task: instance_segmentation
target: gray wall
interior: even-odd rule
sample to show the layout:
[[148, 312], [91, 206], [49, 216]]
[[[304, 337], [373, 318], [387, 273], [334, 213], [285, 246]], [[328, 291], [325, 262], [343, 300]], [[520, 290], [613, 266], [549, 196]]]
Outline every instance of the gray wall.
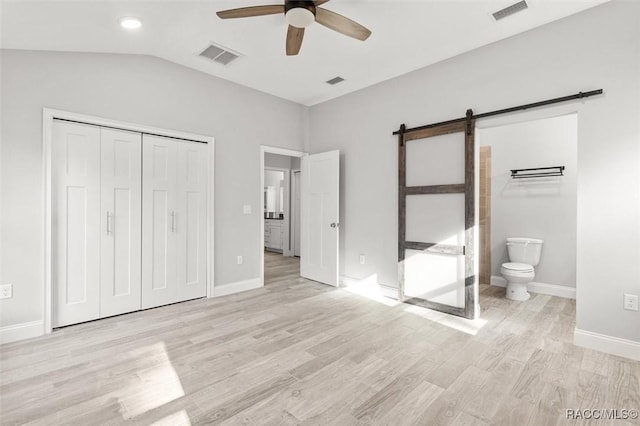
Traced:
[[[540, 264], [535, 267], [535, 282], [574, 287], [576, 282], [577, 180], [577, 116], [573, 114], [553, 118], [482, 129], [478, 133], [478, 144], [491, 146], [491, 223], [492, 275], [500, 276], [501, 263], [509, 262], [505, 241], [509, 237], [527, 237], [540, 238], [544, 240]], [[510, 169], [565, 165], [564, 176], [532, 179], [512, 179]]]
[[[106, 118], [207, 135], [215, 136], [215, 286], [259, 277], [259, 236], [262, 217], [262, 195], [259, 172], [259, 144], [299, 150], [303, 147], [303, 107], [299, 105], [152, 57], [122, 55], [39, 52], [6, 50], [1, 52], [2, 163], [1, 181], [2, 251], [0, 282], [14, 284], [14, 298], [0, 301], [0, 326], [41, 320], [43, 315], [43, 227], [42, 108], [47, 107]], [[243, 204], [252, 204], [254, 214], [242, 215]], [[244, 265], [236, 265], [236, 255], [244, 255]]]
[[[463, 116], [468, 107], [478, 113], [597, 88], [604, 88], [607, 94], [581, 102], [575, 102], [514, 115], [521, 120], [578, 112], [577, 309], [577, 328], [640, 342], [640, 327], [629, 327], [640, 322], [640, 313], [622, 310], [623, 292], [640, 294], [640, 166], [640, 28], [640, 2], [615, 1], [377, 85], [310, 108], [309, 145], [312, 153], [338, 149], [342, 151], [341, 200], [341, 274], [360, 279], [377, 273], [380, 284], [397, 286], [397, 139], [391, 135], [404, 122], [410, 127]], [[483, 126], [503, 124], [514, 118], [509, 116], [477, 123]], [[367, 263], [359, 266], [358, 253], [367, 254]]]
[[291, 169], [292, 157], [277, 154], [269, 153], [265, 153], [265, 167], [272, 167], [290, 170]]

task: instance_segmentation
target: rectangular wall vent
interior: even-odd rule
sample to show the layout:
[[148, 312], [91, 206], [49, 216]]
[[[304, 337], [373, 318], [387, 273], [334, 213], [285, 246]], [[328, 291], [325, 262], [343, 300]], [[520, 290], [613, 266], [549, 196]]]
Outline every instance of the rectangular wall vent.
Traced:
[[201, 52], [199, 56], [210, 60], [217, 63], [225, 66], [229, 64], [241, 56], [241, 55], [228, 49], [218, 45], [211, 44]]
[[523, 0], [518, 2], [500, 10], [492, 14], [495, 20], [499, 20], [524, 10], [528, 8], [528, 6], [525, 0]]
[[344, 78], [337, 76], [325, 82], [331, 85], [334, 85], [344, 81]]

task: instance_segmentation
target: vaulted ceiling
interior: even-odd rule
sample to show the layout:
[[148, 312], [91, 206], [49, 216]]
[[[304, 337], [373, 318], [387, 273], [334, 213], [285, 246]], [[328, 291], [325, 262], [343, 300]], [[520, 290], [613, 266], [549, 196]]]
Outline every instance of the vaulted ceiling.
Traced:
[[[283, 14], [239, 19], [220, 20], [216, 15], [217, 11], [238, 7], [279, 3], [272, 0], [198, 1], [29, 1], [2, 0], [0, 44], [2, 48], [58, 51], [119, 53], [151, 55], [302, 104], [311, 105], [357, 90], [534, 28], [603, 3], [609, 0], [527, 0], [528, 9], [499, 21], [494, 20], [492, 13], [516, 2], [511, 0], [332, 0], [322, 6], [360, 23], [372, 31], [372, 35], [364, 42], [347, 37], [315, 23], [307, 28], [299, 56], [285, 56], [286, 23]], [[225, 67], [197, 56], [211, 41], [241, 54], [240, 58]], [[134, 16], [142, 20], [143, 26], [134, 32], [120, 28], [121, 17]], [[325, 83], [337, 75], [346, 80], [334, 86]]]

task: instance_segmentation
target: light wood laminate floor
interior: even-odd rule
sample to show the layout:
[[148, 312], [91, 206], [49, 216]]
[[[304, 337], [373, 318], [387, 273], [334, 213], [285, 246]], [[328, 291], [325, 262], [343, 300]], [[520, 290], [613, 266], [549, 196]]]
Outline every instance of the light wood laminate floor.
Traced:
[[80, 425], [117, 424], [340, 425], [365, 424], [465, 425], [640, 424], [640, 420], [586, 422], [565, 420], [565, 409], [590, 408], [640, 408], [640, 365], [636, 362], [573, 346], [575, 301], [536, 294], [525, 304], [504, 299], [504, 289], [481, 286], [482, 321], [471, 323], [386, 299], [386, 305], [344, 289], [336, 289], [298, 277], [299, 260], [266, 253], [266, 288], [220, 298], [197, 300], [65, 328], [49, 336], [1, 346], [1, 424], [76, 424]]

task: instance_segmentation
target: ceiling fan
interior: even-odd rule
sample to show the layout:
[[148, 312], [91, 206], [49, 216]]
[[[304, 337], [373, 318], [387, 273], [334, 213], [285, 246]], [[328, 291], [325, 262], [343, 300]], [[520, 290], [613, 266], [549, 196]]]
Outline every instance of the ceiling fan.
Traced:
[[359, 24], [341, 15], [326, 9], [318, 7], [330, 0], [301, 1], [295, 0], [285, 0], [284, 5], [268, 5], [238, 8], [216, 12], [221, 19], [241, 18], [284, 13], [288, 28], [286, 43], [286, 55], [298, 55], [303, 39], [305, 28], [315, 22], [340, 33], [354, 38], [363, 41], [371, 35], [371, 31]]

